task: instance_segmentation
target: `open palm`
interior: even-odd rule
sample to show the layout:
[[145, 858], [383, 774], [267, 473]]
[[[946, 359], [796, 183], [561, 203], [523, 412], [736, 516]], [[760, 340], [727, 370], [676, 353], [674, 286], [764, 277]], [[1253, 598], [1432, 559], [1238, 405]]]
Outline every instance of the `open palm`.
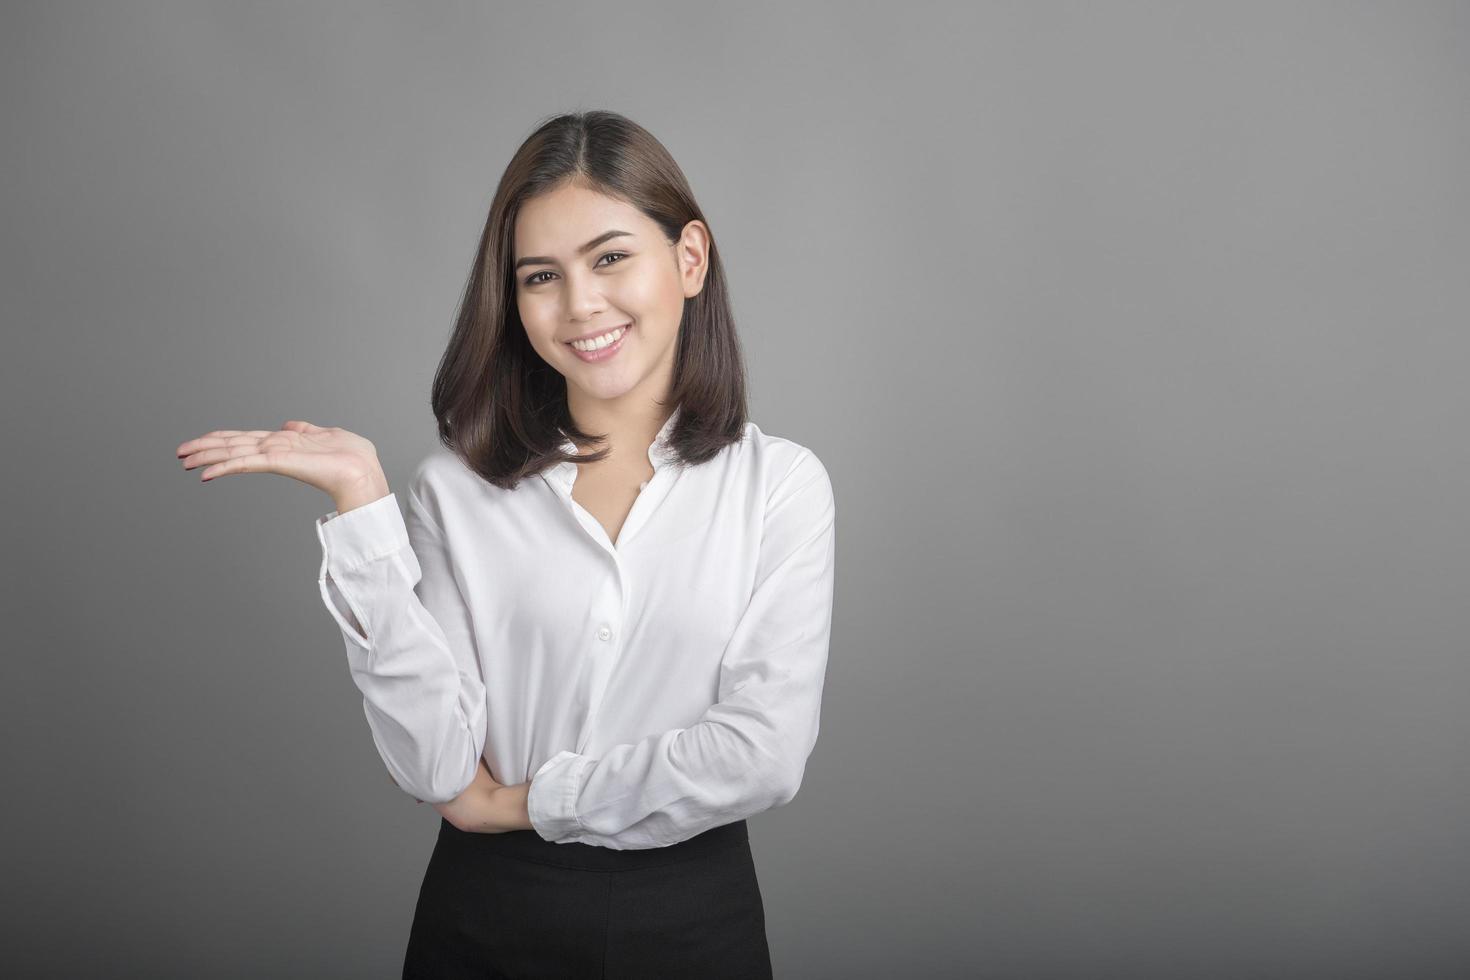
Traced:
[[292, 478], [337, 496], [353, 485], [367, 481], [380, 470], [374, 445], [367, 439], [341, 427], [322, 427], [299, 419], [284, 422], [282, 430], [216, 430], [177, 446], [177, 453], [187, 471], [204, 466], [200, 476], [203, 483], [221, 476], [245, 473], [274, 473]]

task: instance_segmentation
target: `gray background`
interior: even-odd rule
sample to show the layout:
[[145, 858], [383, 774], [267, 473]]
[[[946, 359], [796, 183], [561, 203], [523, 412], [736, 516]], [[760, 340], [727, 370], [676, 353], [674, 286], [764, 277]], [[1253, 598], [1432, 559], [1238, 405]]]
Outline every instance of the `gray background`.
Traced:
[[836, 612], [822, 734], [798, 799], [751, 822], [778, 976], [793, 977], [1425, 978], [1470, 976], [1469, 454], [1465, 446], [1470, 298], [1470, 11], [1465, 4], [622, 4], [9, 4], [0, 25], [6, 538], [4, 955], [14, 976], [395, 977], [439, 816], [394, 789], [377, 757], [316, 579], [325, 495], [290, 480], [250, 475], [201, 486], [171, 455], [177, 443], [216, 427], [271, 427], [297, 416], [373, 438], [396, 488], [434, 444], [427, 395], [496, 179], [537, 119], [570, 108], [616, 108], [653, 130], [685, 168], [724, 253], [753, 379], [753, 419], [818, 451], [833, 477], [840, 512]]

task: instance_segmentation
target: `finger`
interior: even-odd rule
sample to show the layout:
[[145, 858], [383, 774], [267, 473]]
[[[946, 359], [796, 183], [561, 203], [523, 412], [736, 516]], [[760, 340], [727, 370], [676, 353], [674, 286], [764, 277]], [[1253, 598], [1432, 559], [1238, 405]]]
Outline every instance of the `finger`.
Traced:
[[212, 434], [209, 434], [186, 441], [178, 446], [176, 451], [179, 458], [204, 448], [208, 448], [218, 445], [223, 445], [223, 438]]
[[275, 434], [275, 430], [251, 430], [240, 432], [225, 438], [225, 445], [238, 446], [257, 442], [271, 435]]
[[262, 438], [272, 433], [265, 430], [232, 430], [215, 432], [183, 443], [177, 449], [177, 454], [180, 458], [203, 449], [216, 448], [221, 446], [238, 445]]
[[303, 420], [289, 420], [283, 424], [282, 428], [286, 430], [301, 432], [317, 432], [326, 430], [322, 427]]
[[182, 465], [185, 470], [191, 470], [200, 466], [222, 461], [231, 458], [233, 450], [228, 447], [220, 447], [201, 450], [190, 454], [183, 459]]
[[201, 481], [206, 482], [220, 476], [256, 472], [274, 472], [270, 455], [263, 453], [250, 453], [231, 457], [221, 462], [213, 464], [201, 472]]
[[179, 458], [185, 459], [187, 469], [190, 461], [207, 453], [228, 450], [222, 439], [209, 439], [201, 438], [182, 444], [179, 448]]
[[212, 440], [210, 445], [197, 447], [184, 458], [184, 469], [191, 469], [199, 465], [215, 462], [236, 455], [243, 455], [263, 451], [265, 440], [279, 433], [269, 432], [258, 438], [248, 435]]

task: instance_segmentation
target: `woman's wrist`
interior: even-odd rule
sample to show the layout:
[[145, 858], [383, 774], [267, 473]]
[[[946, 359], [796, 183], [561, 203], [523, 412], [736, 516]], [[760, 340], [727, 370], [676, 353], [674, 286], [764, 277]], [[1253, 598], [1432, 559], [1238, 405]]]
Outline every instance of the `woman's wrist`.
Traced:
[[356, 479], [349, 484], [334, 491], [332, 495], [336, 511], [340, 514], [374, 502], [388, 495], [391, 491], [381, 467], [374, 466], [368, 468]]
[[528, 811], [528, 798], [530, 781], [519, 784], [504, 786], [494, 792], [498, 795], [496, 808], [506, 830], [534, 830]]

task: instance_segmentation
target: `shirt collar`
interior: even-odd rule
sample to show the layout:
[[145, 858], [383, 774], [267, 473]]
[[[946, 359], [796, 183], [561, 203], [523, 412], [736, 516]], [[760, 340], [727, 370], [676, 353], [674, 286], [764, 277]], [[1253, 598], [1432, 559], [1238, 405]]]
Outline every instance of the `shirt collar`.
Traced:
[[[656, 472], [678, 457], [670, 442], [670, 438], [681, 412], [681, 407], [677, 406], [658, 432], [648, 449], [648, 459]], [[543, 471], [542, 476], [569, 493], [578, 472], [576, 463], [565, 461], [556, 464]], [[574, 454], [578, 452], [576, 444], [571, 439], [564, 439], [558, 447], [565, 452]]]

